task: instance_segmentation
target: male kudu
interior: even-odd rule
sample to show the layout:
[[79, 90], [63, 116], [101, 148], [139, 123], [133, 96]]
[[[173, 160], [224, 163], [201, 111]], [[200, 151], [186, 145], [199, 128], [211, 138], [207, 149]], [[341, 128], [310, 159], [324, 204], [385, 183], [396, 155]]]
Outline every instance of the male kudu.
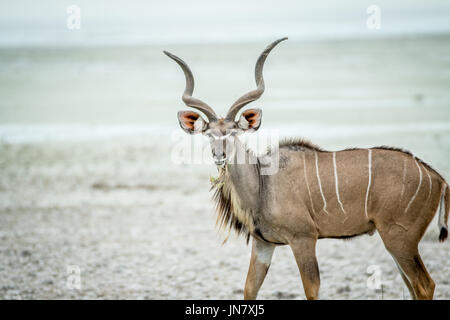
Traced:
[[[202, 101], [193, 97], [194, 78], [187, 64], [177, 56], [164, 52], [182, 68], [186, 78], [186, 86], [182, 99], [187, 106], [198, 109], [205, 114], [209, 121], [204, 120], [198, 113], [191, 111], [179, 111], [178, 118], [182, 129], [190, 134], [201, 133], [209, 137], [214, 158], [219, 170], [219, 178], [214, 184], [219, 226], [228, 227], [253, 239], [252, 252], [244, 293], [244, 299], [255, 299], [267, 273], [275, 246], [288, 244], [292, 248], [303, 282], [305, 294], [308, 299], [318, 299], [320, 279], [315, 250], [317, 240], [323, 238], [348, 238], [377, 231], [395, 262], [413, 299], [429, 299], [433, 297], [435, 284], [426, 269], [418, 252], [418, 243], [440, 206], [439, 223], [440, 233], [439, 240], [444, 241], [448, 236], [447, 223], [450, 206], [450, 190], [443, 177], [427, 164], [410, 153], [397, 148], [377, 147], [366, 149], [350, 149], [332, 152], [323, 150], [303, 140], [289, 140], [279, 144], [279, 169], [275, 175], [261, 175], [262, 162], [239, 141], [238, 134], [257, 130], [261, 123], [262, 111], [258, 109], [249, 109], [243, 112], [236, 122], [236, 116], [241, 108], [260, 97], [264, 91], [263, 66], [268, 54], [284, 38], [271, 43], [258, 58], [255, 69], [256, 89], [245, 94], [232, 105], [225, 118], [218, 117], [212, 108]], [[243, 163], [236, 161], [239, 153], [252, 160]]]

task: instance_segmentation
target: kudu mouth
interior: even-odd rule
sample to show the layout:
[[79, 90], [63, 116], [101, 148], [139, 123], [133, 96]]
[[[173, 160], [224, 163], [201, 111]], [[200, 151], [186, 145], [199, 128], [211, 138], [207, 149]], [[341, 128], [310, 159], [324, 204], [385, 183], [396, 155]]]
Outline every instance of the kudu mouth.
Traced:
[[[227, 152], [226, 153], [221, 145], [218, 150], [213, 147], [213, 155], [214, 163], [218, 166], [225, 166], [229, 158]], [[221, 151], [222, 149], [223, 151]], [[225, 148], [226, 150], [226, 147]]]
[[[225, 118], [223, 119], [234, 121], [239, 110], [249, 103], [259, 99], [264, 92], [265, 89], [263, 75], [263, 66], [268, 55], [277, 44], [289, 38], [284, 37], [277, 40], [268, 45], [258, 58], [255, 67], [255, 80], [257, 87], [256, 89], [249, 92], [240, 97], [229, 109]], [[204, 113], [210, 122], [219, 121], [218, 117], [214, 110], [206, 103], [192, 96], [194, 89], [194, 77], [188, 65], [180, 58], [166, 51], [163, 51], [166, 55], [177, 63], [183, 71], [186, 79], [186, 86], [182, 98], [183, 102], [188, 106], [196, 109]]]
[[215, 160], [214, 163], [218, 166], [220, 167], [224, 167], [226, 165], [227, 161], [226, 157], [225, 159]]

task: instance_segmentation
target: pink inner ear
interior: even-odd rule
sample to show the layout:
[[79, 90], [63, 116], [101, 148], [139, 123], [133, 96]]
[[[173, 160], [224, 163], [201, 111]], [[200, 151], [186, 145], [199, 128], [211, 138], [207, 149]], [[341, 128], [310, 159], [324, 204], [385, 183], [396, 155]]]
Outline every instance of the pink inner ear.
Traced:
[[192, 112], [187, 111], [182, 114], [182, 121], [185, 127], [191, 130], [194, 130], [194, 124], [195, 122], [199, 117], [198, 113]]
[[249, 127], [253, 127], [253, 126], [257, 125], [258, 119], [258, 113], [257, 113], [252, 110], [249, 110], [245, 112], [244, 111], [243, 115], [245, 118], [249, 123]]

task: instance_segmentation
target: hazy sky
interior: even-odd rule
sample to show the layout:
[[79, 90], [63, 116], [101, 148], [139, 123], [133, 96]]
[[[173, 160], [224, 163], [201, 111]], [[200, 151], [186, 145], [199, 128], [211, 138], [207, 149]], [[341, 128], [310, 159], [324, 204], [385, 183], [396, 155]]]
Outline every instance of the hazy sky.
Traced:
[[[429, 32], [450, 32], [450, 0], [393, 0], [357, 1], [343, 0], [339, 1], [257, 0], [232, 0], [222, 1], [200, 0], [172, 0], [160, 1], [138, 0], [76, 0], [72, 1], [50, 0], [37, 1], [29, 0], [16, 0], [0, 2], [0, 45], [35, 44], [79, 44], [83, 45], [113, 43], [121, 44], [132, 43], [226, 41], [259, 41], [287, 34], [293, 39], [312, 39], [346, 37], [360, 37], [376, 35], [407, 34]], [[367, 14], [366, 9], [373, 3], [381, 8], [381, 29], [376, 31], [370, 30], [366, 27]], [[66, 26], [68, 5], [77, 5], [81, 10], [81, 30], [69, 30]]]

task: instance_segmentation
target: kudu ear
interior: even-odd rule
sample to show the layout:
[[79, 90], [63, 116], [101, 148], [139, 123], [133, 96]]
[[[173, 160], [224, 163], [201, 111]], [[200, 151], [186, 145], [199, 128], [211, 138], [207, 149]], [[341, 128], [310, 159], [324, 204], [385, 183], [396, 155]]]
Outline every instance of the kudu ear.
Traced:
[[177, 116], [180, 123], [181, 128], [186, 132], [190, 134], [202, 133], [207, 127], [207, 122], [197, 113], [193, 111], [179, 111]]
[[243, 130], [248, 132], [252, 132], [258, 130], [261, 124], [262, 116], [262, 110], [260, 109], [248, 109], [241, 114], [238, 123], [239, 128]]

